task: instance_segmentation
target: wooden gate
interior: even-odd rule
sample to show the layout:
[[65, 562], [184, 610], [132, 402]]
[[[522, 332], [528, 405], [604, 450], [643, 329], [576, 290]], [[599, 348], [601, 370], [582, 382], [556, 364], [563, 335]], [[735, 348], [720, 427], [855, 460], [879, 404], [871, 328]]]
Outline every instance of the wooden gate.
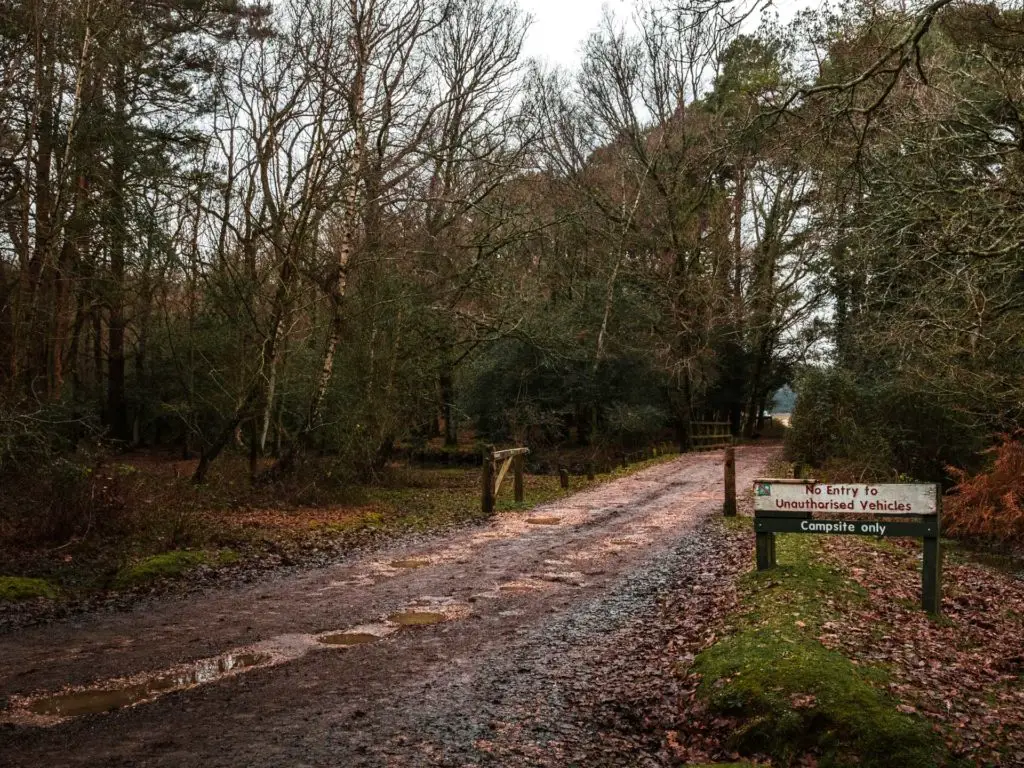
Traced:
[[[525, 458], [530, 449], [523, 447], [495, 451], [493, 447], [488, 447], [484, 452], [483, 461], [482, 484], [482, 512], [488, 515], [493, 513], [496, 498], [502, 482], [511, 466], [514, 476], [514, 493], [516, 502], [521, 503], [524, 499], [524, 484]], [[499, 470], [499, 461], [501, 465]]]
[[704, 450], [725, 447], [732, 445], [733, 441], [730, 422], [724, 422], [699, 421], [700, 422], [691, 422], [691, 441], [694, 448], [700, 450]]

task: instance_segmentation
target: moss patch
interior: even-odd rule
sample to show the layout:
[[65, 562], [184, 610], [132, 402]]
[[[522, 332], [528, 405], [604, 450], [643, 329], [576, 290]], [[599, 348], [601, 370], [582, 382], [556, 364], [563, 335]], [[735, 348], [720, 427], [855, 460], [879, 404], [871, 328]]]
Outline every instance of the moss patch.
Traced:
[[860, 668], [845, 657], [808, 638], [791, 639], [773, 628], [748, 629], [715, 645], [697, 659], [697, 670], [705, 676], [701, 691], [716, 712], [744, 717], [744, 725], [734, 734], [732, 747], [747, 752], [767, 753], [784, 764], [810, 750], [821, 752], [824, 764], [894, 765], [920, 767], [940, 765], [941, 747], [925, 721], [898, 712], [896, 703], [874, 686], [886, 679], [883, 671]]
[[214, 563], [216, 558], [209, 553], [201, 551], [172, 551], [146, 558], [121, 570], [115, 578], [115, 587], [127, 587], [136, 586], [160, 579], [176, 577], [200, 565]]
[[218, 565], [227, 566], [236, 564], [240, 562], [242, 558], [240, 554], [236, 551], [231, 549], [225, 549], [217, 552], [216, 558], [216, 562]]
[[779, 568], [745, 577], [745, 612], [736, 633], [697, 655], [693, 669], [703, 677], [698, 692], [713, 713], [736, 718], [740, 724], [731, 737], [730, 747], [746, 755], [767, 755], [783, 766], [808, 752], [818, 755], [822, 765], [901, 766], [912, 768], [945, 765], [947, 756], [944, 746], [924, 719], [899, 712], [896, 701], [882, 690], [889, 676], [884, 668], [857, 665], [839, 653], [823, 646], [817, 638], [823, 625], [832, 617], [867, 598], [863, 590], [835, 569], [824, 565], [816, 558], [821, 544], [806, 536], [778, 536], [777, 544]]
[[0, 601], [7, 601], [11, 602], [41, 598], [54, 599], [58, 598], [58, 593], [54, 586], [42, 579], [6, 576], [8, 577], [0, 577]]

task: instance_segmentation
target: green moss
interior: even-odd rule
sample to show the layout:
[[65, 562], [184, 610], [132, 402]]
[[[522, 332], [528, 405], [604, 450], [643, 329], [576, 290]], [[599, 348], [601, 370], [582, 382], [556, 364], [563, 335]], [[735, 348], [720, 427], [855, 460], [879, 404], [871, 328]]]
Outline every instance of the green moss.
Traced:
[[811, 536], [777, 536], [777, 568], [744, 577], [745, 611], [737, 632], [698, 655], [693, 668], [703, 677], [699, 692], [714, 713], [738, 717], [743, 724], [733, 735], [731, 747], [745, 754], [767, 754], [783, 765], [808, 752], [820, 754], [822, 765], [902, 766], [909, 768], [943, 765], [947, 757], [943, 745], [924, 720], [898, 711], [896, 702], [882, 690], [888, 675], [883, 668], [857, 665], [839, 653], [825, 648], [817, 639], [822, 624], [868, 599], [864, 590], [841, 571], [820, 561], [820, 542]]
[[115, 586], [120, 587], [136, 586], [160, 579], [176, 577], [200, 565], [211, 563], [214, 559], [209, 553], [200, 551], [172, 551], [149, 557], [122, 569], [115, 578]]
[[230, 549], [219, 550], [216, 556], [216, 562], [220, 565], [234, 565], [241, 561], [241, 556], [237, 551]]
[[742, 716], [746, 723], [734, 734], [732, 748], [748, 752], [766, 753], [785, 763], [810, 750], [821, 751], [824, 764], [841, 765], [854, 762], [867, 766], [901, 765], [910, 768], [940, 765], [943, 748], [924, 720], [898, 712], [896, 703], [875, 686], [885, 680], [884, 671], [856, 666], [847, 658], [806, 637], [772, 627], [744, 630], [714, 646], [697, 657], [696, 670], [705, 676], [700, 691], [715, 712]]
[[55, 599], [59, 596], [55, 587], [43, 579], [6, 576], [8, 577], [0, 577], [0, 601], [7, 601], [11, 602], [41, 598]]
[[782, 626], [788, 624], [799, 628], [796, 621], [805, 623], [804, 632], [813, 632], [832, 615], [861, 603], [867, 599], [866, 591], [841, 571], [817, 560], [820, 543], [815, 537], [800, 535], [779, 535], [776, 546], [778, 567], [768, 571], [752, 572], [744, 577], [743, 584], [748, 593], [748, 621], [753, 624], [771, 621]]

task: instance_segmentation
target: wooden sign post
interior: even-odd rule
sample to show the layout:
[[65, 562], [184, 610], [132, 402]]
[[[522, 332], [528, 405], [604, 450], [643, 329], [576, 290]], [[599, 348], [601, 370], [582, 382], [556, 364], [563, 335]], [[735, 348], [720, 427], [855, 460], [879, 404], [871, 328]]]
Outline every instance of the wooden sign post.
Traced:
[[[934, 614], [941, 613], [941, 565], [940, 532], [941, 491], [936, 484], [830, 484], [809, 480], [787, 479], [758, 479], [754, 483], [755, 500], [756, 562], [759, 571], [776, 566], [775, 533], [808, 533], [830, 535], [858, 535], [916, 537], [923, 539], [922, 590], [922, 608]], [[869, 519], [849, 519], [848, 515], [865, 516]]]

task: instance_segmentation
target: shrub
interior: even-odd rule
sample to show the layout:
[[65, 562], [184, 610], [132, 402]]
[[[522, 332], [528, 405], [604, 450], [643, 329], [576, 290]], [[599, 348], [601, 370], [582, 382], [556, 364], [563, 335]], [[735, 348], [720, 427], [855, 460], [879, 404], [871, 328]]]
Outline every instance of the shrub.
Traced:
[[137, 495], [139, 481], [131, 467], [107, 463], [101, 458], [90, 461], [84, 459], [53, 458], [39, 460], [36, 464], [7, 470], [0, 477], [4, 490], [0, 500], [0, 530], [22, 543], [66, 541], [74, 537], [84, 537], [92, 533], [122, 533], [134, 526], [134, 499]]
[[667, 414], [661, 409], [651, 405], [630, 405], [617, 403], [608, 408], [605, 432], [618, 444], [633, 448], [646, 445], [654, 441], [664, 429], [668, 419]]
[[99, 434], [95, 420], [80, 415], [62, 404], [39, 406], [32, 409], [0, 399], [0, 474], [28, 470], [74, 450], [81, 439]]
[[944, 480], [946, 465], [966, 466], [975, 460], [985, 441], [985, 427], [964, 419], [961, 411], [932, 399], [910, 381], [898, 378], [859, 378], [845, 368], [809, 369], [797, 381], [798, 397], [786, 441], [788, 458], [818, 468], [825, 468], [829, 479], [836, 481], [884, 480], [903, 476], [924, 480]]
[[790, 460], [822, 469], [829, 461], [852, 474], [859, 474], [858, 480], [882, 477], [892, 474], [891, 451], [886, 441], [874, 427], [874, 413], [851, 373], [840, 368], [807, 370], [797, 382], [798, 397], [786, 441], [786, 451]]
[[1001, 543], [1024, 544], [1024, 431], [1014, 435], [1002, 435], [998, 444], [987, 452], [995, 457], [989, 469], [973, 475], [954, 467], [949, 467], [948, 471], [958, 481], [945, 507], [944, 527], [949, 535], [975, 537]]

